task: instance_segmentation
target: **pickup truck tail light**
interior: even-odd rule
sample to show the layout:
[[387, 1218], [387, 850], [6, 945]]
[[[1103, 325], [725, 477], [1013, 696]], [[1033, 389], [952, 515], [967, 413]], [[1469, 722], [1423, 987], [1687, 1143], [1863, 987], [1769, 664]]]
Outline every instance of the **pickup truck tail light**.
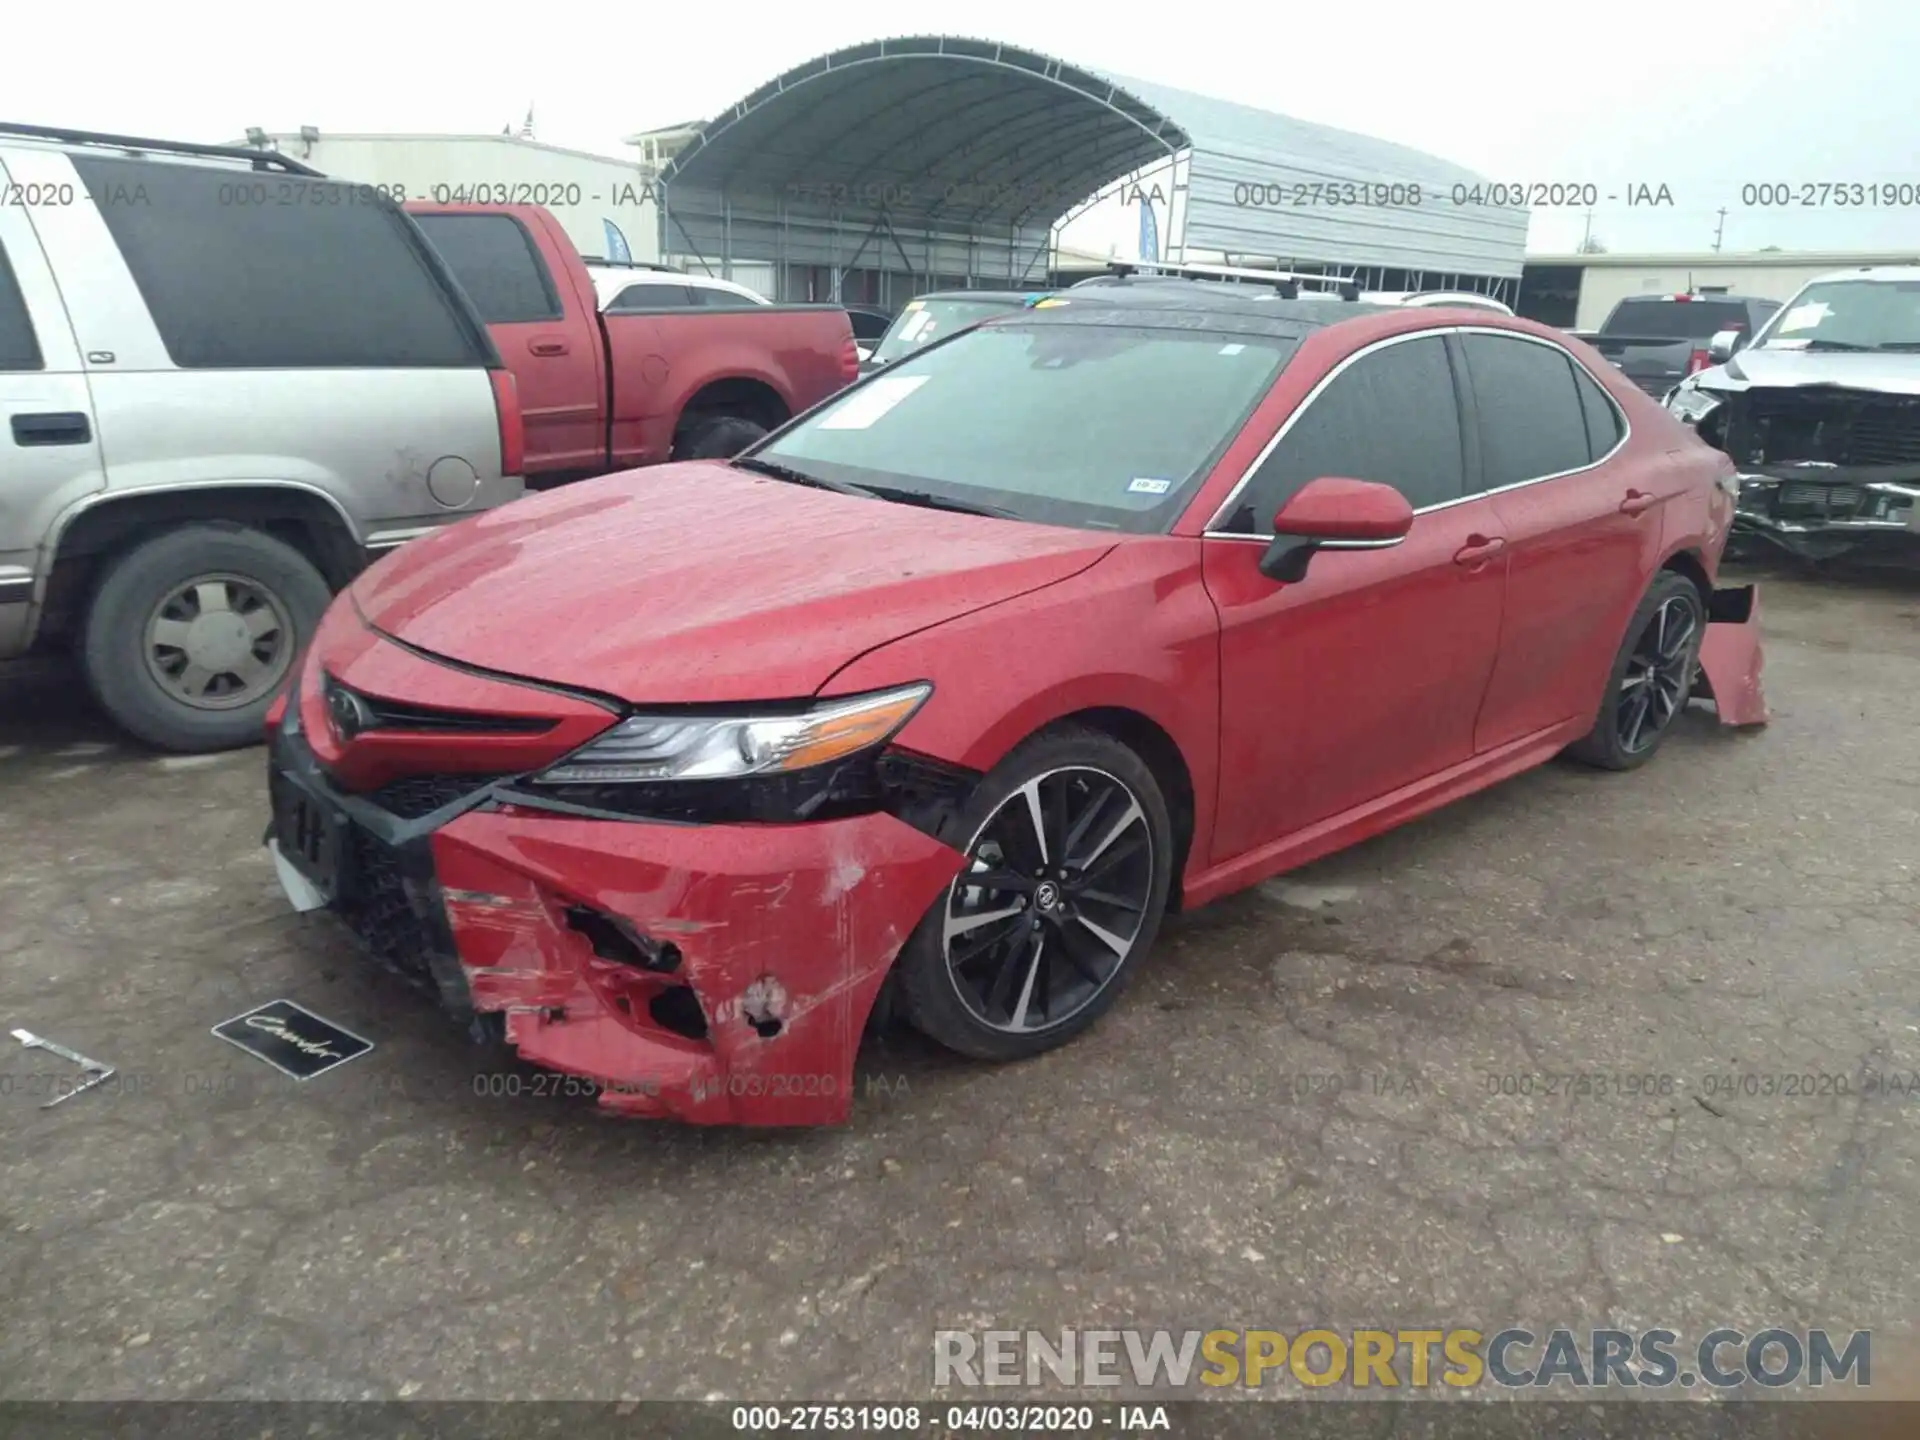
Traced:
[[840, 353], [840, 366], [843, 383], [850, 383], [858, 377], [860, 363], [856, 342], [850, 331], [843, 343]]
[[507, 476], [520, 475], [524, 469], [524, 423], [513, 373], [504, 368], [490, 370], [490, 374], [498, 419], [502, 474]]
[[1710, 360], [1708, 351], [1703, 348], [1696, 348], [1691, 351], [1684, 373], [1689, 376], [1709, 368]]

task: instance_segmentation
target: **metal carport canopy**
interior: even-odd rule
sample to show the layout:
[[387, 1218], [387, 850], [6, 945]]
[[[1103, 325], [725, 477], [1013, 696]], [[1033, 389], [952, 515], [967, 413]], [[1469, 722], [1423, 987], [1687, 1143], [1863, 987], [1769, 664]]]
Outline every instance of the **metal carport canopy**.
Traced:
[[[1172, 227], [1184, 249], [1485, 275], [1519, 275], [1525, 235], [1525, 213], [1452, 206], [1450, 187], [1477, 179], [1469, 172], [1403, 147], [1144, 82], [1109, 77], [1030, 50], [986, 40], [935, 36], [886, 39], [837, 50], [789, 70], [708, 121], [660, 175], [662, 253], [691, 254], [714, 266], [724, 258], [1014, 279], [1044, 273], [1052, 223], [1110, 183], [1158, 161], [1181, 160], [1186, 212]], [[1263, 203], [1281, 192], [1246, 188], [1312, 181], [1420, 182], [1424, 203], [1399, 207]]]

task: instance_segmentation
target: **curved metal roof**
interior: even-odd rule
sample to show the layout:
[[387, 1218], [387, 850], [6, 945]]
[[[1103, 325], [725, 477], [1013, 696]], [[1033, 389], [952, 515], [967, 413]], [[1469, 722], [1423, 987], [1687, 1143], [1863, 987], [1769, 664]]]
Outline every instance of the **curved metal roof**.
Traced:
[[[876, 250], [921, 254], [906, 267], [928, 273], [975, 273], [979, 244], [1004, 246], [1018, 276], [1017, 253], [1044, 245], [1052, 223], [1115, 180], [1177, 156], [1187, 168], [1184, 212], [1171, 224], [1186, 249], [1467, 274], [1519, 275], [1526, 213], [1439, 204], [1452, 185], [1477, 180], [1471, 172], [1409, 148], [1241, 105], [1095, 72], [1022, 47], [964, 37], [921, 36], [880, 40], [837, 50], [790, 69], [705, 123], [661, 173], [663, 245], [674, 250], [673, 229], [696, 250], [772, 254], [836, 264], [839, 228], [870, 224]], [[1391, 206], [1292, 200], [1292, 188], [1315, 183], [1421, 184], [1423, 204]]]
[[1109, 79], [1037, 52], [986, 40], [936, 36], [878, 40], [832, 52], [787, 71], [708, 122], [662, 171], [661, 182], [736, 196], [868, 209], [884, 205], [895, 214], [971, 227], [1004, 227], [1059, 214], [1110, 181], [1190, 145], [1189, 136], [1177, 123]]

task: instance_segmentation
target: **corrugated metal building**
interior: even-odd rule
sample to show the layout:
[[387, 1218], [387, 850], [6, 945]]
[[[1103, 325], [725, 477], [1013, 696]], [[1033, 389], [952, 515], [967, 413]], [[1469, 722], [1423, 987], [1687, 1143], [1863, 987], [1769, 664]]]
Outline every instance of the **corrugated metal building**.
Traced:
[[544, 144], [521, 135], [327, 134], [311, 128], [301, 132], [254, 132], [240, 144], [265, 144], [332, 176], [383, 187], [408, 199], [544, 204], [557, 217], [583, 255], [619, 258], [619, 234], [632, 260], [658, 261], [659, 226], [650, 183], [653, 171], [637, 162]]
[[776, 267], [776, 298], [898, 304], [914, 292], [968, 283], [1043, 283], [1056, 223], [1121, 178], [1172, 163], [1174, 195], [1162, 252], [1170, 257], [1255, 259], [1357, 276], [1372, 288], [1468, 287], [1514, 299], [1522, 267], [1526, 212], [1454, 203], [1454, 190], [1479, 180], [1470, 171], [1401, 146], [1143, 82], [1105, 76], [1029, 50], [985, 40], [937, 36], [883, 40], [838, 50], [786, 71], [698, 128], [660, 172], [660, 249], [724, 274], [743, 260]]
[[1917, 253], [1764, 251], [1748, 252], [1540, 255], [1527, 257], [1521, 311], [1546, 323], [1579, 329], [1597, 329], [1621, 299], [1638, 294], [1720, 290], [1726, 293], [1785, 301], [1808, 281], [1825, 273], [1873, 265], [1912, 265], [1920, 262]]

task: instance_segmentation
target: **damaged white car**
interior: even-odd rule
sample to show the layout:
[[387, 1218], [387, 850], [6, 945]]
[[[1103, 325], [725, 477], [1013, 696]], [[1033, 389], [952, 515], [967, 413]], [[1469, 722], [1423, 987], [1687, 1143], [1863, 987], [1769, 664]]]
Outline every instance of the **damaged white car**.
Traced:
[[1920, 266], [1868, 267], [1821, 276], [1801, 289], [1736, 356], [1734, 332], [1715, 334], [1709, 348], [1714, 365], [1681, 383], [1666, 397], [1667, 408], [1740, 466], [1738, 504], [1730, 550], [1775, 549], [1813, 562], [1838, 558], [1920, 565]]

